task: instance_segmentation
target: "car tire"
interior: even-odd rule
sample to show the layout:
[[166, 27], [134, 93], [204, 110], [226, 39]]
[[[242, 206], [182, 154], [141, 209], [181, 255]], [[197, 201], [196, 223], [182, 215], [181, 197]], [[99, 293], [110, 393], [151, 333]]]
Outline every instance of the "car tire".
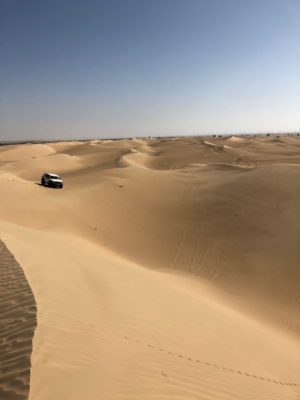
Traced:
[[41, 182], [42, 185], [45, 186], [45, 182], [44, 177], [42, 177]]

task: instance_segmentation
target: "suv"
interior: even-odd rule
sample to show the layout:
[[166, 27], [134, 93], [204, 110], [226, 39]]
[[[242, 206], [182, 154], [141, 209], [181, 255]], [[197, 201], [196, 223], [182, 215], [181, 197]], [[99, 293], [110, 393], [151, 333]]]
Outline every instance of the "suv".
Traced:
[[44, 173], [41, 179], [41, 184], [44, 186], [59, 188], [63, 189], [63, 183], [62, 179], [58, 175], [51, 173]]

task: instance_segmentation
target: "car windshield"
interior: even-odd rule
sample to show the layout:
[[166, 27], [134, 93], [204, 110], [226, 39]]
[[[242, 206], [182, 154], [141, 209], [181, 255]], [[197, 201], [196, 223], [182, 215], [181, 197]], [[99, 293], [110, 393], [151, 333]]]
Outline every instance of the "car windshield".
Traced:
[[50, 179], [61, 179], [59, 176], [55, 175], [50, 175]]

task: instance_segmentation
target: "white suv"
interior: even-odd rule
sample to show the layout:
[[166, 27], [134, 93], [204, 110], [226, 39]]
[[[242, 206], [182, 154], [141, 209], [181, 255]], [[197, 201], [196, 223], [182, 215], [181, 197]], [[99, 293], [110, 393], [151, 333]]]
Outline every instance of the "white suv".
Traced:
[[41, 184], [44, 186], [59, 188], [63, 189], [63, 183], [62, 179], [58, 175], [51, 173], [44, 173], [41, 179]]

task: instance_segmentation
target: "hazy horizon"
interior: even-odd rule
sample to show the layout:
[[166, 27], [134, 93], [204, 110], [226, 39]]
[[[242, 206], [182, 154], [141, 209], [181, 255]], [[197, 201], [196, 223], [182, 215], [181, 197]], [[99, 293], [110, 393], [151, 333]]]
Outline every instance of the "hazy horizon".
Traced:
[[133, 0], [108, 2], [92, 0], [85, 2], [65, 0], [48, 2], [7, 0], [1, 2], [0, 30], [1, 34], [0, 99], [1, 116], [0, 141], [116, 138], [138, 136], [166, 136], [276, 132], [300, 132], [300, 48], [300, 2], [296, 0], [271, 0], [247, 2], [214, 0], [210, 2], [169, 0], [148, 2]]
[[4, 139], [0, 139], [0, 145], [10, 144], [35, 143], [66, 142], [79, 141], [79, 142], [103, 140], [114, 140], [139, 139], [155, 139], [190, 138], [190, 139], [202, 137], [204, 138], [208, 137], [215, 138], [237, 137], [241, 137], [245, 136], [249, 137], [268, 136], [278, 136], [282, 137], [287, 136], [299, 136], [300, 132], [296, 131], [290, 132], [283, 132], [241, 132], [215, 133], [191, 134], [191, 135], [182, 133], [177, 135], [151, 135], [111, 136], [87, 137], [72, 137], [71, 135], [68, 137], [63, 137], [63, 136], [54, 138], [48, 137], [41, 138], [35, 137], [37, 138], [15, 139], [8, 140]]

